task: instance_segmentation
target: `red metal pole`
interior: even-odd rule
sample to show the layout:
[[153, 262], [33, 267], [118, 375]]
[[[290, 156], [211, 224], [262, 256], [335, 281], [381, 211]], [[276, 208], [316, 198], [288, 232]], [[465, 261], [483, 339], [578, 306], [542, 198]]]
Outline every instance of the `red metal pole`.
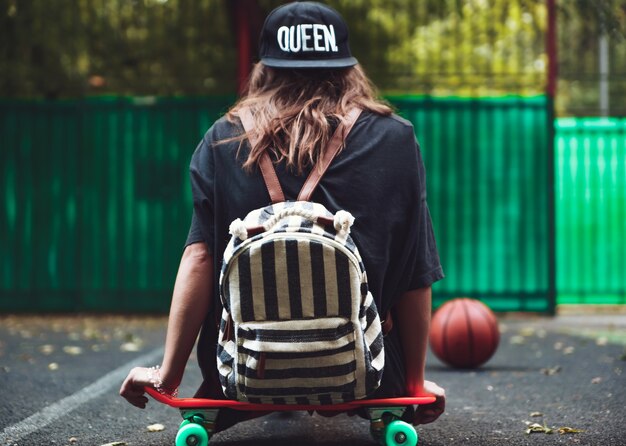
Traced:
[[250, 30], [251, 26], [248, 8], [245, 8], [246, 0], [236, 0], [236, 14], [235, 12], [236, 20], [238, 55], [237, 86], [239, 95], [243, 92], [250, 72], [252, 67], [251, 42], [251, 35]]
[[558, 67], [557, 52], [557, 38], [556, 31], [557, 21], [556, 0], [548, 0], [546, 1], [548, 19], [546, 37], [546, 51], [548, 59], [548, 67], [546, 92], [551, 98], [555, 99], [557, 88]]

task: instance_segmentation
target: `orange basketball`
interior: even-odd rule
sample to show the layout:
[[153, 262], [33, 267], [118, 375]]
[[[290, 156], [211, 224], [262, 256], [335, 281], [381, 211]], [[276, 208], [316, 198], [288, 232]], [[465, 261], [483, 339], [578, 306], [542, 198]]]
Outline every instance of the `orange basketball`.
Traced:
[[430, 331], [430, 345], [433, 352], [440, 360], [455, 368], [475, 368], [487, 362], [496, 351], [500, 339], [497, 320], [493, 312], [484, 304], [477, 300], [466, 298], [458, 298], [447, 302], [440, 307], [432, 317]]

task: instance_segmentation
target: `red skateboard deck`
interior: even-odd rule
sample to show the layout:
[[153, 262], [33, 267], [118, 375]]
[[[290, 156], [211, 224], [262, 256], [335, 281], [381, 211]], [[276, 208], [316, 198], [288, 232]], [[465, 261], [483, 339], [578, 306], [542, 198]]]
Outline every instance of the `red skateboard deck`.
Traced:
[[231, 409], [245, 411], [273, 412], [296, 411], [322, 411], [326, 413], [342, 413], [361, 408], [366, 410], [370, 420], [372, 436], [385, 446], [415, 446], [418, 440], [418, 436], [413, 426], [400, 419], [407, 407], [414, 405], [421, 405], [433, 403], [436, 398], [427, 394], [410, 397], [356, 400], [351, 402], [329, 405], [290, 405], [256, 404], [231, 400], [222, 400], [199, 398], [174, 398], [161, 394], [152, 388], [146, 386], [146, 392], [155, 400], [171, 407], [179, 409], [184, 420], [181, 425], [176, 438], [176, 446], [207, 446], [215, 428], [215, 421], [220, 409]]

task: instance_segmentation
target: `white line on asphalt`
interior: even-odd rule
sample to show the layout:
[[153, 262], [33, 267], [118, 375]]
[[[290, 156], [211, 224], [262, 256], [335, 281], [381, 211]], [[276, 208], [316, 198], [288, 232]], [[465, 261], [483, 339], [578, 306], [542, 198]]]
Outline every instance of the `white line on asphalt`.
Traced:
[[161, 347], [140, 356], [112, 371], [85, 388], [42, 409], [38, 412], [15, 424], [7, 427], [0, 434], [0, 445], [12, 445], [24, 437], [48, 425], [79, 407], [83, 404], [108, 392], [116, 386], [120, 386], [130, 369], [138, 365], [150, 364], [156, 362], [163, 354], [164, 349]]

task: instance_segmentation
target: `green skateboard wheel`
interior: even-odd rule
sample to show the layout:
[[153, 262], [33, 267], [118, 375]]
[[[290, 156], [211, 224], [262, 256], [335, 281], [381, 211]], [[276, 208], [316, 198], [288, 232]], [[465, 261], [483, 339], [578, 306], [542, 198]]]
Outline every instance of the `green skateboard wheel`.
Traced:
[[204, 418], [200, 415], [193, 415], [193, 416], [183, 419], [183, 420], [179, 426], [179, 429], [181, 429], [186, 425], [192, 423], [194, 423], [202, 425], [204, 421]]
[[176, 437], [175, 444], [177, 446], [208, 446], [209, 440], [208, 434], [204, 427], [190, 422], [186, 424], [183, 421], [183, 424], [179, 430]]
[[389, 423], [385, 429], [384, 437], [385, 445], [388, 446], [416, 446], [418, 441], [418, 436], [414, 427], [404, 421], [396, 420]]

